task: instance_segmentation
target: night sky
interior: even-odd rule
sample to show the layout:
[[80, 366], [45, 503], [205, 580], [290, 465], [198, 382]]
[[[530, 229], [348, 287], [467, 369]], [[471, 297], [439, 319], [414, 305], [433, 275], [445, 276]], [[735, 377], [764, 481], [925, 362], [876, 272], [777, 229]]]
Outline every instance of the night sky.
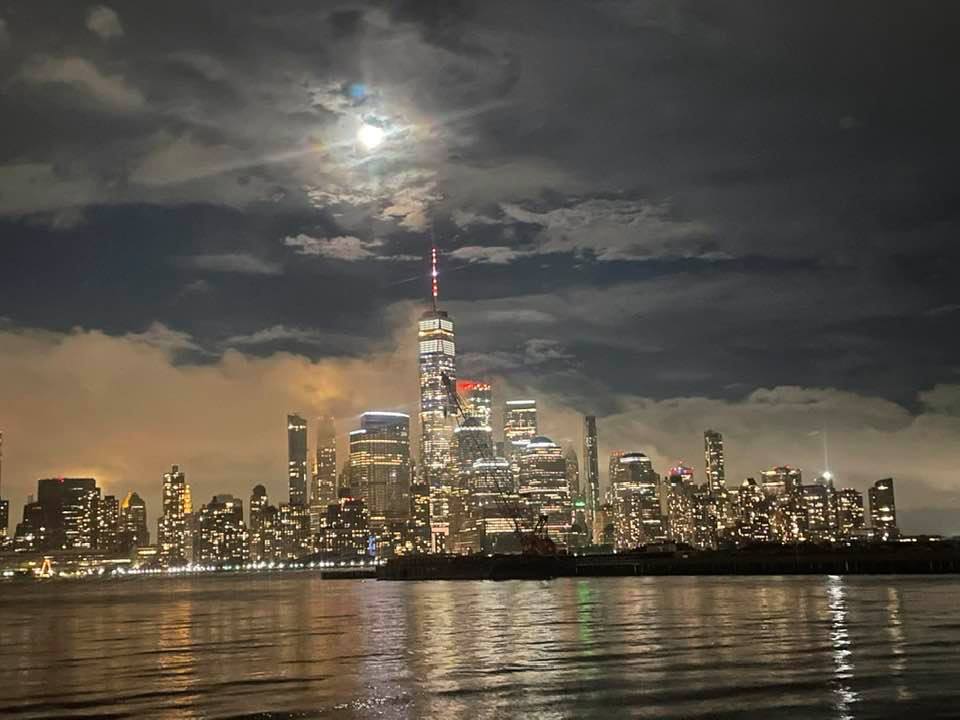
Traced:
[[[960, 64], [960, 8], [954, 2], [382, 2], [110, 2], [0, 2], [0, 428], [4, 433], [3, 494], [12, 500], [11, 525], [38, 477], [94, 473], [107, 493], [141, 492], [155, 518], [162, 474], [173, 462], [184, 466], [197, 504], [222, 491], [246, 498], [255, 482], [265, 482], [274, 501], [286, 499], [285, 415], [334, 413], [344, 434], [367, 408], [416, 411], [415, 318], [429, 298], [427, 258], [432, 236], [440, 250], [440, 301], [457, 323], [458, 373], [493, 379], [497, 406], [509, 397], [532, 396], [541, 401], [543, 432], [580, 450], [579, 414], [598, 414], [602, 449], [644, 450], [661, 473], [680, 459], [694, 466], [702, 482], [702, 431], [711, 426], [726, 434], [729, 484], [777, 463], [799, 465], [810, 479], [824, 469], [823, 430], [837, 482], [862, 489], [880, 477], [895, 476], [903, 527], [960, 533], [960, 270], [960, 106], [953, 79]], [[385, 130], [385, 143], [370, 150], [356, 141], [364, 122]]]

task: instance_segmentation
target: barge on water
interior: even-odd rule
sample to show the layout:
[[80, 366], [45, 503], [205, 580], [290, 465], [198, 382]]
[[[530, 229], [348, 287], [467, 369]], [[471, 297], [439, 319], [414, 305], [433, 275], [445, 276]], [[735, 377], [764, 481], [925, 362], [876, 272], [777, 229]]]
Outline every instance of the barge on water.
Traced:
[[576, 571], [575, 557], [567, 555], [542, 556], [517, 554], [465, 555], [429, 555], [407, 556], [391, 559], [377, 569], [377, 580], [543, 580], [574, 575]]

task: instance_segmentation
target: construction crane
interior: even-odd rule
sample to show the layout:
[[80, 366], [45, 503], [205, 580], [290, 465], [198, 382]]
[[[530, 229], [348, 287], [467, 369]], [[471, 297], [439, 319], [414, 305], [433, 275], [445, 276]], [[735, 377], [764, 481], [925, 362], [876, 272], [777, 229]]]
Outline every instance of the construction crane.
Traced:
[[[529, 511], [517, 502], [511, 501], [508, 490], [500, 485], [499, 478], [494, 475], [496, 503], [502, 515], [512, 521], [515, 535], [519, 542], [522, 553], [526, 555], [557, 555], [557, 545], [548, 535], [546, 525], [549, 516], [543, 514], [539, 515], [532, 529], [526, 529], [531, 520]], [[448, 397], [448, 407], [453, 409], [458, 428], [466, 428], [467, 414], [466, 406], [456, 389], [454, 382], [446, 373], [442, 373], [441, 378]], [[477, 451], [492, 458], [495, 454], [487, 442], [475, 436], [470, 438], [472, 442], [478, 443]], [[463, 433], [465, 441], [469, 435]]]

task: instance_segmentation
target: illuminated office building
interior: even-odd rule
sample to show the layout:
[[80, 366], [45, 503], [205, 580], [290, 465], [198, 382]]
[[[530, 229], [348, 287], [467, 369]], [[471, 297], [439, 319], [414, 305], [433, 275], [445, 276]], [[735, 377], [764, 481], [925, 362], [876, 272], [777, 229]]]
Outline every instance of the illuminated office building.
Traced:
[[806, 515], [806, 529], [805, 540], [812, 542], [832, 542], [837, 539], [838, 533], [834, 493], [833, 489], [825, 483], [817, 482], [811, 485], [803, 485], [801, 489], [803, 505]]
[[120, 504], [115, 496], [109, 495], [101, 498], [97, 518], [96, 547], [110, 553], [116, 552], [121, 549], [120, 536]]
[[371, 534], [370, 521], [366, 505], [362, 498], [350, 496], [343, 487], [341, 498], [328, 506], [321, 521], [317, 541], [317, 551], [324, 560], [349, 561], [368, 558], [369, 554]]
[[186, 564], [189, 559], [187, 553], [187, 518], [186, 505], [187, 495], [185, 475], [177, 465], [173, 465], [171, 471], [163, 475], [162, 500], [162, 515], [158, 521], [158, 558], [161, 563], [167, 565], [175, 565]]
[[293, 505], [306, 506], [308, 501], [307, 492], [308, 465], [307, 460], [308, 451], [307, 446], [307, 421], [298, 415], [292, 414], [287, 416], [289, 504]]
[[802, 485], [802, 474], [800, 469], [787, 466], [780, 466], [761, 472], [761, 486], [766, 496], [770, 498], [778, 498], [792, 493]]
[[711, 491], [725, 490], [725, 479], [724, 450], [722, 434], [712, 430], [706, 430], [704, 434], [705, 464], [707, 485]]
[[283, 537], [280, 524], [279, 511], [275, 506], [270, 505], [266, 489], [262, 484], [258, 484], [253, 489], [250, 500], [249, 545], [249, 560], [254, 563], [279, 561], [286, 557], [283, 551]]
[[621, 465], [620, 460], [626, 452], [619, 450], [615, 450], [610, 453], [608, 464], [608, 494], [612, 499], [613, 488], [622, 478], [626, 473], [626, 468]]
[[771, 502], [764, 493], [762, 488], [754, 478], [746, 478], [740, 487], [737, 496], [737, 521], [735, 535], [737, 541], [744, 544], [767, 542], [772, 539], [769, 517], [769, 510]]
[[444, 377], [451, 383], [456, 382], [454, 324], [447, 312], [438, 309], [438, 281], [436, 249], [432, 253], [432, 308], [423, 313], [418, 323], [418, 356], [420, 399], [419, 417], [421, 428], [420, 462], [425, 480], [431, 487], [438, 488], [448, 482], [447, 476], [450, 464], [450, 445], [455, 413], [451, 406], [448, 389]]
[[666, 512], [667, 536], [671, 541], [695, 545], [694, 488], [693, 469], [679, 465], [670, 470], [664, 487]]
[[535, 400], [513, 400], [505, 402], [504, 415], [504, 435], [505, 451], [509, 460], [523, 449], [526, 444], [538, 435], [537, 405]]
[[336, 482], [337, 476], [336, 461], [337, 463], [336, 448], [335, 427], [333, 417], [325, 416], [317, 419], [317, 432], [315, 458], [313, 473], [313, 480], [310, 497], [310, 504], [321, 512], [325, 511], [326, 505], [337, 501]]
[[566, 471], [568, 487], [573, 498], [578, 499], [582, 498], [579, 463], [579, 459], [575, 450], [573, 447], [567, 447], [564, 452], [564, 456], [566, 465]]
[[865, 526], [864, 498], [862, 493], [853, 488], [842, 488], [836, 492], [837, 527], [839, 535], [846, 538], [855, 537], [862, 534]]
[[591, 530], [593, 543], [600, 543], [602, 528], [598, 520], [598, 515], [602, 501], [600, 490], [599, 465], [599, 454], [596, 416], [588, 415], [584, 417], [583, 436], [583, 467], [582, 478], [586, 496], [586, 506], [588, 522]]
[[148, 546], [150, 541], [147, 519], [146, 504], [137, 493], [131, 491], [125, 497], [119, 506], [119, 522], [120, 546], [123, 552], [129, 552], [137, 548]]
[[870, 521], [876, 539], [885, 540], [895, 539], [899, 534], [897, 524], [894, 491], [894, 482], [892, 478], [886, 478], [877, 481], [869, 489], [869, 501]]
[[410, 469], [409, 416], [403, 413], [389, 412], [366, 412], [361, 417], [361, 427], [349, 433], [351, 487], [354, 493], [364, 500], [373, 525], [389, 520], [408, 520], [410, 511]]
[[616, 546], [621, 549], [632, 549], [648, 543], [662, 542], [666, 537], [660, 497], [660, 480], [649, 459], [644, 453], [630, 452], [621, 454], [617, 459], [617, 467], [611, 479], [611, 492], [613, 497]]
[[466, 416], [476, 418], [481, 426], [492, 427], [492, 388], [490, 383], [475, 380], [459, 379], [455, 382], [457, 392], [464, 402]]
[[14, 550], [34, 552], [49, 549], [60, 549], [51, 547], [44, 507], [38, 502], [34, 501], [33, 497], [29, 496], [23, 508], [22, 521], [16, 525], [14, 540]]
[[281, 503], [276, 513], [275, 534], [279, 558], [286, 560], [298, 559], [314, 553], [314, 544], [310, 529], [310, 514], [308, 506], [286, 503]]
[[523, 445], [517, 459], [519, 484], [518, 491], [521, 504], [528, 510], [530, 517], [534, 522], [539, 516], [546, 516], [546, 527], [548, 534], [561, 544], [567, 543], [573, 520], [573, 507], [566, 477], [566, 465], [561, 447], [544, 436], [535, 436]]
[[248, 533], [243, 521], [242, 501], [228, 494], [214, 495], [210, 502], [202, 506], [197, 516], [194, 562], [206, 566], [241, 566], [249, 560]]
[[456, 465], [459, 472], [465, 472], [471, 468], [475, 460], [483, 458], [491, 458], [494, 454], [494, 444], [492, 438], [492, 428], [488, 425], [484, 425], [478, 417], [469, 416], [454, 432], [456, 452]]

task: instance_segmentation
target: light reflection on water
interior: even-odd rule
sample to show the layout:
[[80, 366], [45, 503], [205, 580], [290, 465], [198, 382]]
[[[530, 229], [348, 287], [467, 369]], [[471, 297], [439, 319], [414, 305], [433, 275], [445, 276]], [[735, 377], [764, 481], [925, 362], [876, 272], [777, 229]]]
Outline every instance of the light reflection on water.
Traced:
[[302, 718], [534, 717], [539, 718], [703, 717], [800, 718], [956, 717], [960, 690], [960, 579], [945, 577], [596, 578], [533, 582], [378, 583], [374, 581], [322, 581], [307, 574], [285, 574], [0, 585], [0, 713], [23, 717]]

